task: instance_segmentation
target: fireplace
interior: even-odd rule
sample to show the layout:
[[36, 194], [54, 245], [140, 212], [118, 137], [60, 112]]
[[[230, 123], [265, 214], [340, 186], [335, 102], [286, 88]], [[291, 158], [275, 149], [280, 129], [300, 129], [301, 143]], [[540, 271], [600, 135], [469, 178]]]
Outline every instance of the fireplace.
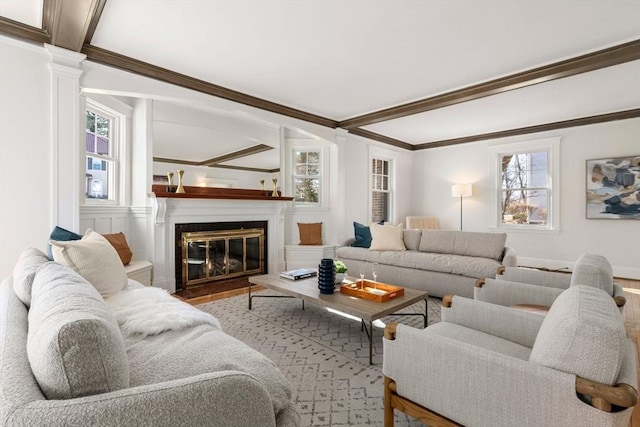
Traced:
[[176, 290], [184, 290], [203, 285], [246, 276], [266, 273], [267, 257], [267, 221], [246, 221], [244, 222], [222, 222], [175, 224], [175, 268]]

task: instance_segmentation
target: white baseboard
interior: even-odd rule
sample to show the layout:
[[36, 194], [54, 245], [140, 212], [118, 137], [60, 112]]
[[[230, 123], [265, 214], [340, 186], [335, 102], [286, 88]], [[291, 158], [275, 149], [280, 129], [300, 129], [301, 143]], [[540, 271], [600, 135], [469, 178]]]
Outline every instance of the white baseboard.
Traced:
[[[543, 259], [522, 257], [518, 257], [518, 265], [521, 266], [541, 268], [542, 267], [555, 270], [565, 269], [571, 271], [573, 268], [574, 261], [562, 261]], [[617, 266], [613, 265], [613, 273], [615, 277], [640, 280], [640, 268], [626, 267]]]

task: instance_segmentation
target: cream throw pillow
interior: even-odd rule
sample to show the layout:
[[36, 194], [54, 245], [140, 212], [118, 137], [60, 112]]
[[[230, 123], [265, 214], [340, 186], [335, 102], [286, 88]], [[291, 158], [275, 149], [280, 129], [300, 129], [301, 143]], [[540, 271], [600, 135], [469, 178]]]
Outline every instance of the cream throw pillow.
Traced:
[[102, 235], [88, 228], [81, 240], [69, 241], [50, 241], [55, 261], [71, 268], [78, 273], [96, 288], [103, 298], [116, 294], [127, 287], [128, 279], [125, 269], [115, 249]]
[[402, 251], [406, 249], [403, 239], [403, 231], [402, 224], [394, 225], [380, 225], [372, 223], [370, 227], [372, 239], [370, 250]]

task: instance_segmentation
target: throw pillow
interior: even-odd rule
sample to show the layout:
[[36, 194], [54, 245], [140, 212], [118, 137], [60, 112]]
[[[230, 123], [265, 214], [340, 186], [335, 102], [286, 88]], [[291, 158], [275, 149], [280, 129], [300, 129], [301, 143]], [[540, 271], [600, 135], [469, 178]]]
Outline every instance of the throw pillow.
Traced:
[[26, 307], [30, 307], [31, 301], [31, 292], [33, 281], [37, 271], [44, 263], [49, 262], [49, 260], [43, 252], [35, 248], [27, 248], [20, 256], [13, 271], [13, 285], [14, 291], [20, 300], [24, 303]]
[[319, 223], [297, 223], [299, 229], [300, 241], [299, 245], [323, 245], [322, 236], [322, 222]]
[[406, 249], [403, 239], [403, 231], [402, 224], [394, 225], [385, 225], [371, 224], [372, 241], [369, 250], [394, 251], [401, 251]]
[[[70, 241], [79, 240], [83, 237], [78, 234], [60, 227], [56, 226], [52, 231], [49, 237], [50, 240], [61, 241]], [[52, 245], [49, 243], [47, 247], [47, 254], [50, 261], [53, 261], [54, 259], [52, 251]]]
[[26, 350], [31, 369], [46, 399], [67, 399], [119, 390], [129, 386], [129, 375], [128, 362], [123, 339], [116, 321], [98, 292], [85, 280], [69, 268], [53, 262], [48, 262], [39, 269], [33, 282], [32, 303], [28, 314], [29, 324]]
[[121, 260], [123, 265], [127, 265], [131, 262], [132, 256], [132, 252], [129, 247], [125, 235], [121, 232], [117, 233], [109, 234], [103, 234], [103, 237], [113, 246]]
[[353, 223], [355, 240], [350, 246], [355, 247], [370, 248], [372, 238], [371, 234], [370, 227], [364, 225], [354, 221]]
[[119, 292], [127, 287], [128, 279], [125, 269], [116, 251], [106, 239], [98, 233], [89, 228], [81, 240], [62, 242], [52, 240], [54, 260], [73, 269], [94, 286], [104, 298]]

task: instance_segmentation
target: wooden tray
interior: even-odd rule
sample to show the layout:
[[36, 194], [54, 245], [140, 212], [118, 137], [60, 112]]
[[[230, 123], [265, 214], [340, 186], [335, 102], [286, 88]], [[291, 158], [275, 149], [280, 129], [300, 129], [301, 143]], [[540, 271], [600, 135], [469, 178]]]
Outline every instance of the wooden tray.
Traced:
[[344, 284], [340, 286], [340, 292], [349, 295], [378, 302], [385, 302], [393, 298], [404, 295], [404, 288], [397, 286], [377, 282], [374, 287], [374, 282], [369, 280], [364, 280], [364, 284], [360, 279], [352, 283]]

